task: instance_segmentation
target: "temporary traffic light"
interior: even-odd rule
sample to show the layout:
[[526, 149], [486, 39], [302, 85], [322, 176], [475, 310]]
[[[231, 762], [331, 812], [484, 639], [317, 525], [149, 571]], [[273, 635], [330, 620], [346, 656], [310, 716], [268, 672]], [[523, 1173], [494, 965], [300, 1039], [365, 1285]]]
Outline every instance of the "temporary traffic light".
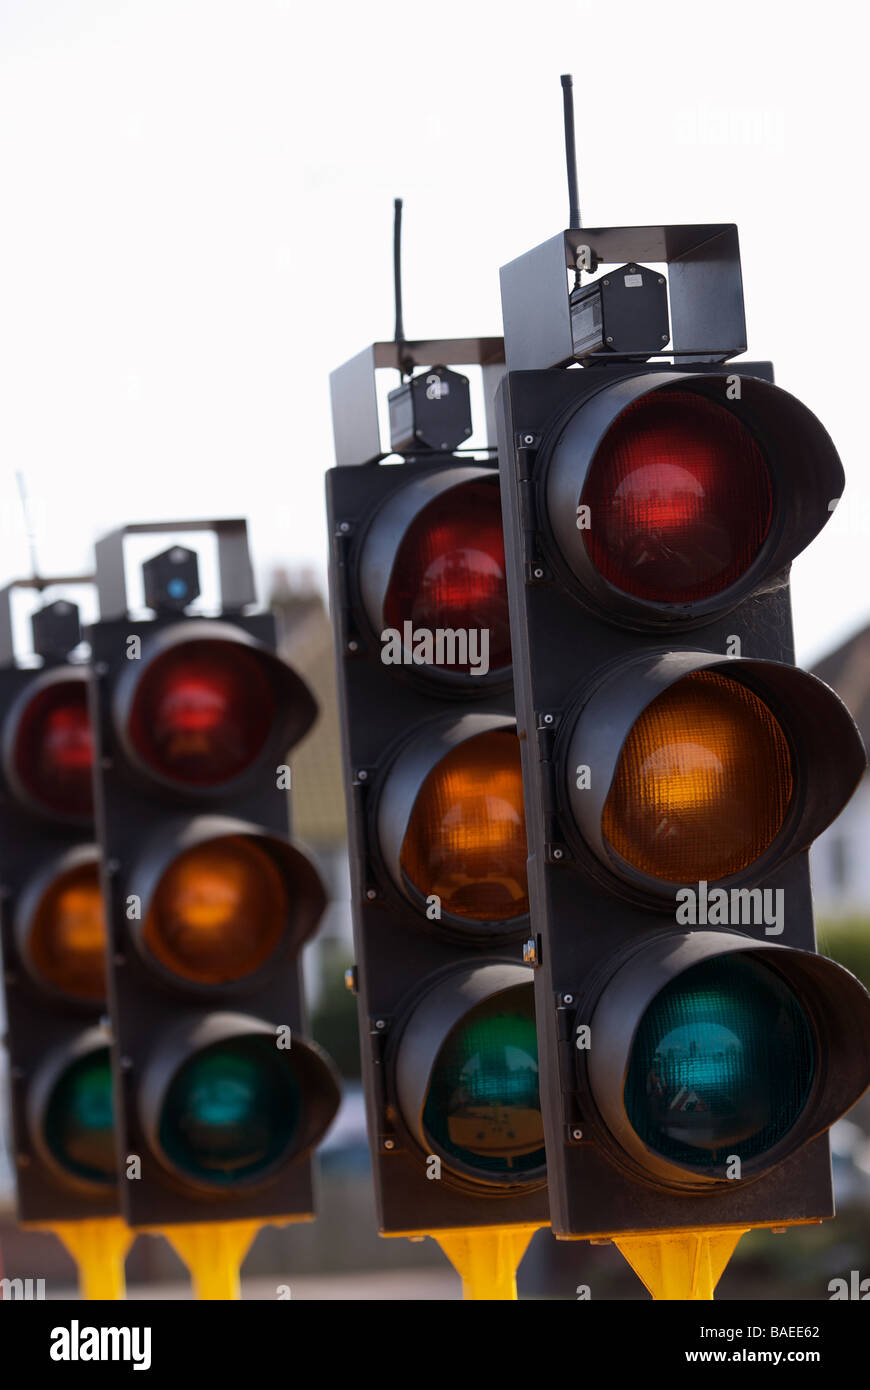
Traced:
[[[806, 849], [844, 806], [866, 767], [860, 735], [836, 694], [794, 665], [788, 567], [822, 528], [843, 488], [843, 471], [830, 437], [805, 405], [775, 385], [769, 363], [724, 363], [746, 347], [736, 229], [730, 226], [581, 230], [576, 226], [502, 270], [508, 374], [502, 387], [500, 449], [513, 661], [528, 829], [531, 920], [527, 957], [534, 965], [552, 1227], [562, 1237], [777, 1225], [822, 1219], [833, 1211], [827, 1129], [870, 1083], [870, 998], [854, 976], [816, 953]], [[621, 284], [620, 312], [638, 321], [596, 342], [585, 336], [575, 308], [591, 299], [585, 286], [569, 291], [568, 272], [597, 271], [602, 292]], [[667, 277], [670, 266], [669, 347], [653, 329]]]
[[[181, 1223], [311, 1215], [313, 1203], [309, 1155], [329, 1125], [340, 1099], [334, 1068], [317, 1046], [305, 1038], [299, 952], [316, 928], [326, 899], [314, 864], [289, 840], [287, 753], [314, 723], [317, 707], [305, 683], [274, 651], [273, 619], [242, 612], [254, 599], [244, 522], [139, 525], [113, 533], [96, 546], [101, 619], [90, 632], [94, 660], [93, 711], [99, 759], [97, 811], [105, 874], [119, 1123], [124, 1155], [123, 1203], [130, 1225], [164, 1227]], [[127, 613], [123, 545], [127, 533], [214, 530], [218, 537], [223, 610], [215, 619], [187, 613], [199, 590], [195, 552], [177, 544], [144, 565], [145, 599], [155, 616], [134, 622]]]
[[[546, 1178], [531, 970], [522, 963], [522, 945], [529, 933], [525, 830], [520, 750], [513, 713], [510, 639], [498, 473], [493, 459], [453, 452], [471, 433], [467, 379], [442, 364], [481, 364], [489, 400], [503, 360], [501, 340], [376, 344], [332, 375], [337, 465], [326, 477], [332, 545], [331, 584], [347, 787], [356, 965], [350, 981], [358, 993], [362, 1062], [380, 1229], [386, 1235], [434, 1233], [462, 1268], [447, 1233], [478, 1228], [534, 1228], [547, 1222]], [[377, 423], [375, 367], [403, 367], [410, 379], [394, 393], [393, 467], [384, 463]], [[409, 430], [404, 414], [416, 402], [418, 427]]]
[[[69, 658], [81, 641], [78, 605], [65, 598], [41, 607], [32, 618], [33, 644], [38, 666], [15, 663], [10, 600], [15, 584], [0, 592], [0, 721], [3, 725], [0, 758], [0, 908], [19, 1220], [47, 1224], [108, 1217], [119, 1210], [108, 1030], [102, 1021], [106, 1013], [105, 930], [93, 820], [92, 776], [93, 748], [87, 702], [87, 666]], [[43, 581], [23, 581], [23, 588], [43, 587]]]

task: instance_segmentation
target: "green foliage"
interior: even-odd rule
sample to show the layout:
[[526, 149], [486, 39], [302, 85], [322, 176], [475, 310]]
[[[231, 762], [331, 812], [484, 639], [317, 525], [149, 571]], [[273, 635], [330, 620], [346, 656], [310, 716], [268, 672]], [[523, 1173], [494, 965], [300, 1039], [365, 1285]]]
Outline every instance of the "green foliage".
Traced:
[[859, 978], [866, 987], [870, 988], [870, 917], [857, 917], [817, 922], [817, 931], [820, 950], [843, 965]]

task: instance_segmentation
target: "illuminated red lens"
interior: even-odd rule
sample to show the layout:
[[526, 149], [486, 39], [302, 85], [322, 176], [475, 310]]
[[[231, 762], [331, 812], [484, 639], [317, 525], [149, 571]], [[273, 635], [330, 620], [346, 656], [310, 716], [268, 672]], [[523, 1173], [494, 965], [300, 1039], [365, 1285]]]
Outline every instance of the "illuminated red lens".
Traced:
[[195, 786], [217, 785], [239, 775], [255, 761], [263, 750], [275, 720], [276, 709], [273, 688], [258, 658], [241, 646], [219, 641], [204, 641], [178, 646], [155, 659], [145, 671], [136, 690], [129, 721], [130, 738], [139, 756], [157, 772], [172, 779]]
[[656, 391], [645, 396], [624, 411], [608, 431], [595, 456], [580, 501], [589, 508], [588, 518], [577, 515], [588, 551], [599, 572], [618, 589], [647, 601], [684, 602], [712, 597], [738, 581], [757, 556], [772, 524], [772, 487], [764, 457], [753, 435], [734, 414], [704, 397], [684, 392]]
[[[404, 634], [403, 623], [410, 621], [415, 629], [435, 633], [439, 630], [487, 631], [489, 670], [509, 665], [511, 659], [502, 520], [498, 485], [495, 479], [490, 483], [482, 480], [465, 483], [442, 494], [420, 512], [403, 537], [396, 556], [384, 604], [385, 625]], [[443, 668], [467, 673], [475, 662], [462, 659], [470, 649], [444, 647]]]
[[80, 682], [62, 681], [43, 688], [27, 705], [20, 719], [14, 743], [14, 764], [19, 779], [26, 792], [46, 811], [65, 816], [88, 818], [93, 816], [92, 783], [93, 746], [84, 684]]

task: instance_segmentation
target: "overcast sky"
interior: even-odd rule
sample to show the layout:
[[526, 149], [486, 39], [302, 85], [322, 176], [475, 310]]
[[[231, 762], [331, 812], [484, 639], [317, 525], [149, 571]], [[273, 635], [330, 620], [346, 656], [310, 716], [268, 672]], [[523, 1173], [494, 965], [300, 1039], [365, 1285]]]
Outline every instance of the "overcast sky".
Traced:
[[332, 462], [327, 373], [360, 348], [392, 332], [391, 199], [405, 196], [406, 328], [410, 336], [500, 333], [498, 267], [566, 224], [559, 73], [575, 75], [583, 219], [587, 226], [736, 220], [740, 231], [751, 357], [772, 357], [779, 382], [816, 409], [840, 449], [849, 479], [845, 499], [827, 530], [795, 564], [793, 587], [799, 656], [809, 660], [870, 618], [870, 485], [864, 379], [868, 339], [866, 53], [852, 40], [854, 5], [733, 1], [726, 8], [693, 3], [594, 5], [583, 0], [304, 3], [288, 0], [0, 0], [0, 583], [26, 571], [27, 555], [14, 474], [26, 475], [43, 569], [84, 569], [94, 536], [123, 522], [209, 514], [248, 516], [260, 575], [276, 564], [325, 572], [323, 472]]

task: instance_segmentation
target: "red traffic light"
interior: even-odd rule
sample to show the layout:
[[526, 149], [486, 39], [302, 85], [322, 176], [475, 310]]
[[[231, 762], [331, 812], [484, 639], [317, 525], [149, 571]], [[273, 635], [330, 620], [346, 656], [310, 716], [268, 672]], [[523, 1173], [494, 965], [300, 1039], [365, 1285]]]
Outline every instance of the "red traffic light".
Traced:
[[[501, 509], [498, 476], [490, 469], [470, 466], [439, 471], [405, 484], [379, 509], [362, 545], [359, 579], [365, 610], [376, 641], [388, 632], [399, 633], [408, 667], [424, 670], [427, 679], [464, 683], [503, 680], [510, 665], [510, 636]], [[433, 645], [438, 632], [462, 635], [458, 643], [454, 635], [438, 656], [434, 644], [431, 657], [414, 662], [417, 634], [431, 634]], [[485, 633], [485, 663], [481, 663], [481, 635]]]
[[668, 625], [680, 620], [696, 622], [730, 608], [783, 569], [815, 537], [830, 517], [830, 503], [841, 495], [844, 479], [839, 457], [821, 423], [801, 402], [768, 382], [750, 377], [665, 371], [622, 378], [597, 390], [559, 420], [541, 446], [543, 468], [541, 507], [554, 548], [554, 569], [567, 569], [609, 621], [634, 626]]
[[316, 706], [306, 685], [284, 662], [238, 627], [211, 621], [188, 621], [165, 628], [146, 646], [140, 661], [132, 660], [117, 688], [114, 717], [128, 755], [141, 772], [169, 788], [207, 795], [234, 783], [269, 756], [278, 759], [307, 731], [316, 716]]
[[92, 770], [93, 762], [93, 741], [87, 705], [87, 672], [68, 667], [47, 673], [33, 683], [10, 713], [4, 732], [4, 755], [7, 777], [20, 799], [32, 809], [50, 817], [77, 822], [88, 822], [93, 816]]
[[674, 391], [646, 394], [620, 414], [597, 448], [580, 501], [591, 510], [586, 542], [592, 559], [602, 576], [617, 588], [640, 599], [671, 603], [713, 597], [739, 580], [754, 562], [769, 531], [772, 514], [772, 485], [765, 459], [753, 433], [731, 412], [704, 396]]

